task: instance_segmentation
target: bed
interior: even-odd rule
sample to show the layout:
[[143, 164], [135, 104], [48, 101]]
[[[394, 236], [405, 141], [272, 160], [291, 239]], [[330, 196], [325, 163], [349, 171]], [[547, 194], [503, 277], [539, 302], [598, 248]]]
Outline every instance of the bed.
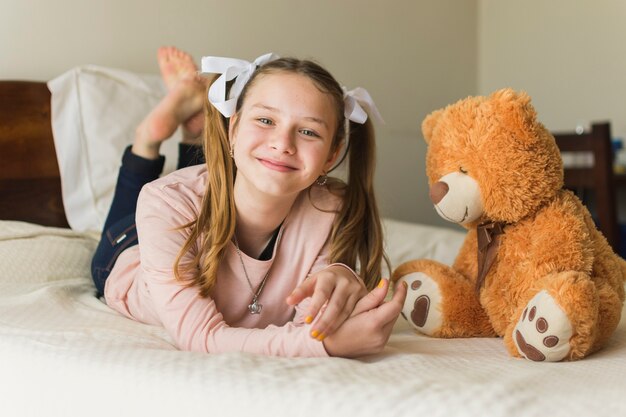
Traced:
[[[105, 416], [116, 415], [179, 416], [211, 415], [216, 416], [442, 416], [583, 415], [606, 416], [626, 415], [626, 322], [624, 318], [605, 349], [582, 361], [570, 363], [535, 363], [509, 357], [500, 338], [486, 338], [441, 340], [416, 335], [400, 317], [383, 353], [354, 360], [335, 358], [289, 359], [238, 353], [211, 355], [178, 351], [164, 330], [125, 319], [96, 298], [89, 272], [90, 257], [95, 247], [109, 183], [102, 178], [116, 172], [116, 162], [94, 168], [95, 163], [120, 149], [108, 143], [130, 138], [93, 138], [88, 131], [94, 117], [108, 124], [106, 108], [119, 108], [139, 116], [162, 92], [155, 77], [93, 67], [75, 69], [50, 83], [0, 80], [0, 416]], [[426, 257], [450, 263], [464, 238], [461, 231], [384, 219], [386, 247], [394, 266], [407, 259]], [[89, 94], [105, 89], [107, 96], [87, 102]], [[132, 127], [133, 119], [120, 121], [118, 114], [112, 119]], [[124, 93], [114, 93], [108, 82], [114, 82]], [[80, 78], [107, 78], [94, 83]], [[127, 101], [142, 96], [141, 103]]]

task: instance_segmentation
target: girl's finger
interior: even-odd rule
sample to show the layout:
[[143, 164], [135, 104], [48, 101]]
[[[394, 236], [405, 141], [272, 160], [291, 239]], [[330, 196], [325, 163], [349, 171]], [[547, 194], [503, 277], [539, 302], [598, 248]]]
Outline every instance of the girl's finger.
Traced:
[[305, 323], [310, 324], [318, 315], [323, 306], [325, 306], [330, 299], [335, 286], [323, 280], [317, 280], [315, 287], [311, 296], [311, 300], [308, 307], [308, 314], [305, 318]]
[[319, 319], [314, 322], [312, 326], [312, 336], [317, 338], [318, 340], [322, 340], [327, 336], [333, 334], [338, 327], [349, 318], [358, 299], [353, 293], [345, 296], [338, 297], [338, 300], [333, 300], [335, 297], [335, 292], [333, 292], [333, 296], [322, 313], [320, 313]]
[[382, 278], [377, 287], [372, 290], [358, 301], [351, 315], [351, 317], [372, 309], [376, 308], [383, 302], [388, 290], [389, 283], [388, 279]]
[[[310, 318], [314, 319], [311, 329], [311, 336], [322, 340], [326, 333], [327, 328], [337, 317], [345, 307], [349, 294], [349, 287], [340, 283], [336, 286], [319, 281], [315, 292], [312, 298], [311, 304], [309, 307], [309, 316], [305, 319], [305, 323]], [[318, 305], [313, 303], [319, 294], [320, 300], [324, 306], [323, 310], [318, 313], [313, 309]]]
[[296, 305], [308, 297], [310, 297], [314, 292], [317, 281], [317, 276], [312, 276], [308, 279], [307, 279], [298, 286], [292, 292], [286, 299], [286, 303], [289, 305]]
[[402, 310], [407, 293], [407, 285], [405, 281], [400, 281], [395, 287], [394, 293], [391, 299], [381, 305], [376, 309], [375, 314], [378, 315], [384, 324], [394, 323]]

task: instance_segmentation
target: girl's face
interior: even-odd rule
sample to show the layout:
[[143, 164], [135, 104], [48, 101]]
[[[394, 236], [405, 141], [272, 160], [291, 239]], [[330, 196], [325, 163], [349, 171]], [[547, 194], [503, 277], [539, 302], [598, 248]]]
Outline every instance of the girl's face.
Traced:
[[337, 126], [333, 101], [330, 95], [320, 91], [310, 79], [305, 76], [293, 73], [280, 72], [258, 76], [248, 92], [239, 114], [231, 118], [229, 135], [237, 169], [236, 185], [277, 197], [294, 195], [310, 186], [316, 179], [331, 167], [339, 152], [339, 148], [331, 153], [331, 145]]

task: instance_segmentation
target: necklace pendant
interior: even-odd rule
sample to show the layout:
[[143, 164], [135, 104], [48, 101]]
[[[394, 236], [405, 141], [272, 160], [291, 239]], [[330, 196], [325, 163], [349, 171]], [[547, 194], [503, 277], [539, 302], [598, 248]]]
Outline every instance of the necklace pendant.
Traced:
[[248, 308], [251, 314], [260, 314], [263, 306], [259, 303], [258, 302], [255, 297], [255, 299], [253, 299], [252, 303], [248, 305]]

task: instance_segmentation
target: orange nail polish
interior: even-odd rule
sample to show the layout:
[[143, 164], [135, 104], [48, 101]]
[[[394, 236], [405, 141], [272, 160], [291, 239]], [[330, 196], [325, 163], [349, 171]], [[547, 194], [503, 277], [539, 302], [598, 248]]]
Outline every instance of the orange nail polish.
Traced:
[[310, 324], [313, 320], [313, 317], [311, 316], [306, 316], [305, 321], [306, 324]]
[[314, 330], [311, 332], [311, 336], [314, 338], [317, 338], [319, 334], [320, 333], [316, 330]]
[[378, 284], [378, 288], [382, 288], [384, 285], [384, 279], [381, 279]]
[[323, 341], [326, 336], [324, 334], [320, 334], [317, 338], [318, 341]]

